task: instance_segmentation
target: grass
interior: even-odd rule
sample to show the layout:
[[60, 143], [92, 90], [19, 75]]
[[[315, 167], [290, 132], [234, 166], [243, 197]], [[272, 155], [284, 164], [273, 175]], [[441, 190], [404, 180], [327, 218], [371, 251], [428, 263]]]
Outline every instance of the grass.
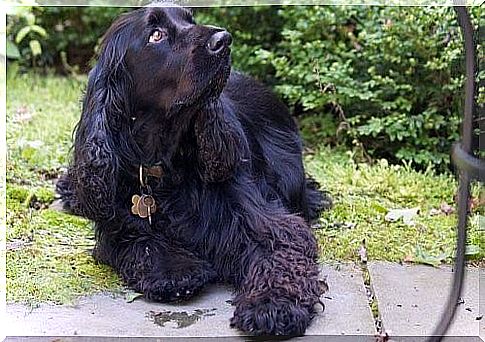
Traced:
[[107, 266], [96, 264], [89, 253], [94, 244], [94, 235], [90, 223], [86, 220], [59, 212], [48, 208], [55, 198], [53, 181], [67, 164], [68, 160], [72, 131], [79, 117], [80, 111], [80, 100], [86, 79], [79, 80], [49, 76], [43, 77], [31, 74], [7, 78], [7, 235], [7, 301], [18, 301], [32, 304], [43, 301], [58, 303], [68, 303], [73, 301], [77, 296], [102, 291], [120, 290], [120, 280]]
[[[306, 156], [307, 171], [326, 187], [333, 197], [335, 202], [333, 209], [323, 214], [319, 223], [324, 228], [316, 230], [324, 260], [360, 260], [363, 245], [369, 260], [408, 261], [431, 264], [437, 264], [441, 261], [452, 262], [456, 242], [456, 213], [445, 214], [447, 206], [454, 208], [454, 200], [457, 184], [452, 175], [436, 175], [430, 170], [418, 172], [406, 165], [389, 165], [385, 160], [381, 160], [372, 165], [354, 162], [352, 153], [340, 153], [324, 148], [311, 155]], [[469, 257], [481, 259], [484, 255], [480, 247], [483, 237], [479, 229], [480, 211], [476, 209], [472, 214], [469, 232]], [[419, 212], [413, 220], [413, 224], [406, 224], [402, 218], [393, 222], [385, 219], [390, 210], [418, 208]], [[479, 188], [475, 186], [473, 190], [474, 198], [479, 196]]]
[[[68, 163], [72, 130], [80, 115], [80, 99], [86, 80], [28, 74], [7, 78], [7, 85], [7, 283], [7, 300], [34, 304], [39, 302], [68, 303], [83, 295], [103, 291], [118, 291], [122, 289], [120, 280], [108, 267], [95, 263], [89, 253], [95, 241], [89, 221], [48, 208], [55, 198], [53, 181]], [[429, 263], [452, 260], [455, 238], [455, 214], [445, 215], [438, 210], [443, 203], [453, 205], [456, 183], [451, 176], [434, 174], [430, 171], [419, 173], [406, 166], [392, 166], [381, 160], [372, 165], [356, 163], [351, 153], [322, 147], [305, 156], [306, 169], [332, 194], [335, 208], [323, 214], [315, 230], [322, 250], [322, 260], [360, 261], [364, 249], [369, 260], [410, 261]], [[474, 210], [469, 240], [473, 257], [480, 259], [484, 257], [483, 251], [475, 247], [480, 245], [479, 222], [484, 212]], [[419, 208], [420, 212], [414, 219], [414, 225], [407, 225], [401, 220], [389, 222], [384, 219], [390, 209]], [[478, 197], [478, 188], [473, 191]], [[436, 215], [429, 214], [434, 209]]]

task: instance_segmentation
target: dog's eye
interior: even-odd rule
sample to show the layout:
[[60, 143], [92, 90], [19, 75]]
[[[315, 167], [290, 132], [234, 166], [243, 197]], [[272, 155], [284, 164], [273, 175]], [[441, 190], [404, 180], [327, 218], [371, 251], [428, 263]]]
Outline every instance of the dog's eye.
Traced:
[[152, 43], [157, 43], [167, 39], [168, 35], [168, 33], [164, 30], [159, 29], [155, 29], [151, 34], [149, 38], [149, 42]]

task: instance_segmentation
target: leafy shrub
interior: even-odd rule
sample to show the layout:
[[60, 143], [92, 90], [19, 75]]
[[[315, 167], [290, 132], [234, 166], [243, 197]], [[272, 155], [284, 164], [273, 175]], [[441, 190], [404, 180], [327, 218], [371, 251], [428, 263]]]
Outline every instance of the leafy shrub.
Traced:
[[[36, 23], [36, 18], [32, 11], [32, 7], [15, 7], [9, 9], [9, 20], [7, 26], [7, 31], [10, 33], [6, 43], [6, 54], [9, 59], [18, 59], [22, 56], [19, 48], [19, 44], [22, 44], [23, 48], [23, 55], [28, 57], [34, 64], [36, 56], [39, 56], [42, 52], [42, 48], [39, 39], [43, 39], [48, 35], [45, 29]], [[15, 34], [11, 33], [15, 30]]]
[[[451, 8], [355, 7], [295, 7], [279, 10], [277, 15], [284, 19], [283, 38], [267, 55], [275, 69], [277, 82], [276, 89], [288, 102], [306, 113], [318, 116], [309, 122], [313, 124], [332, 116], [337, 125], [341, 143], [363, 147], [371, 157], [385, 157], [392, 161], [405, 160], [419, 167], [425, 167], [430, 163], [443, 168], [448, 164], [451, 144], [459, 138], [459, 125], [461, 118], [461, 111], [463, 75], [462, 60], [463, 53], [461, 35], [455, 14]], [[480, 18], [479, 8], [474, 8], [475, 18]]]
[[[19, 46], [21, 57], [20, 64], [24, 67], [38, 66], [43, 67], [54, 67], [61, 72], [71, 71], [84, 72], [90, 68], [90, 62], [100, 38], [116, 17], [120, 14], [130, 9], [126, 8], [105, 7], [33, 7], [30, 15], [35, 18], [38, 25], [46, 30], [47, 34], [39, 40], [42, 47], [42, 52], [38, 58], [29, 53], [27, 42], [22, 42]], [[7, 37], [11, 42], [25, 24], [25, 19], [18, 15], [11, 15], [7, 17], [8, 22]]]

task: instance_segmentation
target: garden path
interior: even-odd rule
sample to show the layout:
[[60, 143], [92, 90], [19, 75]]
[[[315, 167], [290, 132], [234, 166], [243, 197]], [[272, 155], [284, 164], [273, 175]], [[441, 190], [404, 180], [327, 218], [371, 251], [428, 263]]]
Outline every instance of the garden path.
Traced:
[[[440, 316], [447, 297], [452, 271], [447, 265], [437, 268], [419, 265], [405, 265], [383, 262], [372, 262], [364, 267], [353, 264], [322, 265], [321, 276], [327, 278], [329, 289], [323, 298], [326, 308], [324, 312], [320, 310], [307, 331], [306, 340], [321, 340], [324, 334], [327, 340], [350, 340], [375, 341], [377, 332], [380, 327], [393, 339], [407, 336], [406, 341], [425, 341], [424, 336], [431, 333]], [[223, 286], [212, 286], [191, 302], [175, 305], [149, 303], [140, 298], [133, 299], [133, 294], [102, 294], [81, 298], [75, 306], [57, 306], [44, 304], [33, 309], [17, 304], [7, 304], [7, 322], [4, 326], [9, 340], [18, 340], [20, 336], [28, 336], [30, 340], [42, 337], [64, 336], [63, 341], [76, 337], [124, 337], [185, 337], [207, 337], [209, 341], [218, 338], [222, 340], [245, 340], [244, 336], [228, 326], [233, 310], [231, 303], [231, 289]], [[465, 289], [458, 307], [456, 318], [448, 333], [455, 341], [479, 341], [485, 337], [485, 321], [483, 317], [485, 305], [485, 274], [482, 269], [468, 268]]]

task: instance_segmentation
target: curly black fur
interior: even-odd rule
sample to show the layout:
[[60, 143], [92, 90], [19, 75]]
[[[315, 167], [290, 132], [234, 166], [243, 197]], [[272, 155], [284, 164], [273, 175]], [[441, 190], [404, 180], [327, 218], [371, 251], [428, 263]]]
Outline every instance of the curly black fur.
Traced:
[[[205, 284], [216, 280], [234, 283], [237, 293], [234, 303], [236, 307], [231, 325], [247, 332], [282, 335], [303, 334], [311, 319], [324, 287], [318, 280], [317, 244], [308, 223], [330, 202], [326, 196], [317, 190], [317, 183], [305, 177], [302, 161], [302, 148], [297, 128], [284, 105], [267, 89], [255, 81], [230, 69], [230, 36], [221, 29], [194, 23], [190, 12], [182, 8], [151, 8], [136, 10], [118, 19], [104, 36], [96, 66], [90, 73], [81, 117], [75, 132], [73, 158], [68, 171], [56, 184], [66, 209], [95, 221], [96, 238], [95, 259], [112, 266], [130, 287], [145, 294], [148, 299], [166, 302], [189, 298], [201, 290]], [[138, 165], [153, 166], [162, 165], [163, 177], [147, 179], [158, 207], [152, 218], [152, 223], [131, 213], [131, 196], [140, 193]], [[163, 39], [152, 43], [149, 37], [157, 30], [163, 33]], [[213, 42], [211, 51], [207, 42], [220, 32], [220, 41]]]

